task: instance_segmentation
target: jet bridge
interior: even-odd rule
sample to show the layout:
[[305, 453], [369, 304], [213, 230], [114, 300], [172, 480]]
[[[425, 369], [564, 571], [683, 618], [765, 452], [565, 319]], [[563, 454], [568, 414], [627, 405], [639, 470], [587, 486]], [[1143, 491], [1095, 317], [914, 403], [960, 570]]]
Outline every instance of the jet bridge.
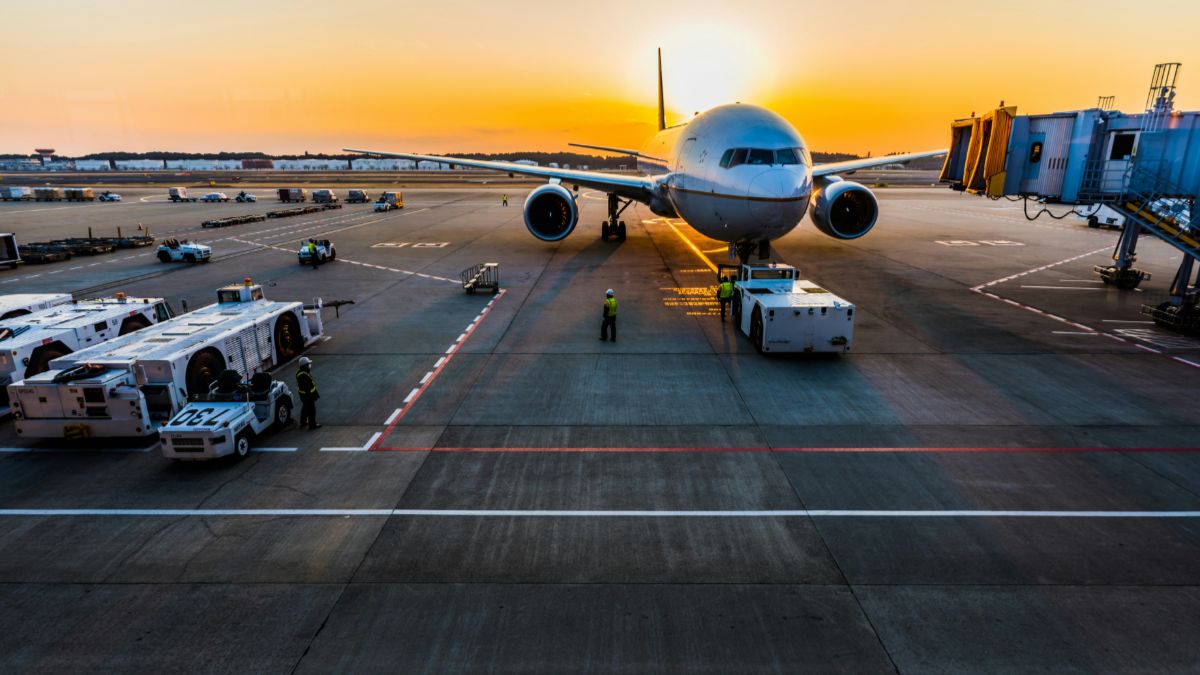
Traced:
[[[1142, 310], [1162, 326], [1200, 333], [1200, 280], [1194, 280], [1195, 261], [1200, 259], [1200, 220], [1194, 208], [1200, 192], [1200, 113], [1174, 110], [1175, 89], [1180, 63], [1156, 65], [1144, 113], [1124, 113], [1103, 107], [1035, 115], [1017, 115], [1015, 107], [1003, 105], [980, 116], [957, 120], [951, 124], [951, 144], [939, 179], [953, 189], [994, 198], [1024, 199], [1030, 220], [1049, 212], [1045, 205], [1106, 205], [1126, 216], [1122, 232], [1113, 254], [1114, 264], [1095, 268], [1105, 282], [1128, 291], [1150, 275], [1135, 267], [1137, 240], [1142, 233], [1152, 234], [1184, 254], [1167, 302]], [[1036, 211], [1030, 214], [1029, 199], [1037, 203]]]

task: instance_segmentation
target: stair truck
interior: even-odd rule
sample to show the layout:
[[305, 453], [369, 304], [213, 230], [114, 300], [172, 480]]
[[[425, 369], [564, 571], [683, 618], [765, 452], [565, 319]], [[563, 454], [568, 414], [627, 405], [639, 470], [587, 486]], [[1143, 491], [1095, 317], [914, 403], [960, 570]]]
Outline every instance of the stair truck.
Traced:
[[18, 436], [30, 438], [149, 437], [181, 411], [191, 398], [207, 394], [210, 385], [224, 370], [235, 370], [247, 378], [289, 362], [322, 336], [319, 298], [310, 308], [299, 302], [267, 301], [261, 286], [247, 279], [244, 284], [218, 288], [217, 303], [52, 361], [49, 370], [8, 387]]
[[[810, 281], [800, 279], [798, 270], [793, 266], [777, 263], [749, 263], [738, 266], [734, 283], [735, 290], [731, 304], [733, 322], [749, 339], [759, 353], [802, 352], [844, 353], [850, 350], [853, 336], [855, 306]], [[722, 265], [718, 269], [728, 269], [734, 266]]]
[[45, 293], [43, 294], [14, 294], [0, 295], [0, 320], [9, 319], [59, 305], [70, 303], [73, 299], [70, 293]]
[[0, 407], [8, 405], [7, 386], [47, 370], [51, 361], [66, 355], [172, 318], [174, 312], [162, 298], [126, 298], [122, 293], [113, 298], [87, 300], [56, 306], [0, 321], [0, 386], [6, 388], [0, 392]]

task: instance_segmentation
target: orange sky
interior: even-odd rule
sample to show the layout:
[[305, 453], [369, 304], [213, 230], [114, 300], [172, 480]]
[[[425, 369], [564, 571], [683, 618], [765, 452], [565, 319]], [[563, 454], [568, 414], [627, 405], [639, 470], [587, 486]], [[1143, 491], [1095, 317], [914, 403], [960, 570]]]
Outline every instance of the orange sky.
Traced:
[[[1177, 108], [1200, 109], [1200, 2], [1142, 0], [1143, 17], [1129, 16], [1130, 3], [1110, 1], [1011, 0], [998, 9], [984, 3], [859, 0], [855, 2], [676, 2], [653, 0], [589, 2], [446, 0], [410, 3], [379, 0], [210, 2], [181, 5], [143, 0], [111, 0], [101, 3], [43, 0], [6, 6], [0, 50], [0, 152], [25, 152], [47, 145], [69, 155], [105, 150], [327, 152], [350, 147], [436, 152], [564, 149], [569, 141], [638, 148], [654, 131], [654, 48], [663, 46], [668, 119], [679, 122], [694, 111], [736, 100], [769, 106], [793, 122], [814, 150], [883, 153], [945, 146], [949, 121], [1004, 101], [1027, 113], [1092, 107], [1098, 95], [1116, 94], [1118, 109], [1140, 111], [1155, 62], [1183, 61]], [[1137, 40], [1131, 27], [1144, 26], [1154, 40]]]

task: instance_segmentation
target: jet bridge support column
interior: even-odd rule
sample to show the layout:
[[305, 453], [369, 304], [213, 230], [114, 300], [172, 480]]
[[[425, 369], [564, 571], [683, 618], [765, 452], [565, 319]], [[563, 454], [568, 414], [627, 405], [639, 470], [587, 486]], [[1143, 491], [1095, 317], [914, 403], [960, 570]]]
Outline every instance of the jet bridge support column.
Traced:
[[1200, 335], [1200, 277], [1193, 283], [1193, 275], [1196, 259], [1185, 254], [1170, 289], [1171, 295], [1170, 299], [1155, 306], [1143, 304], [1141, 313], [1151, 318], [1160, 326], [1185, 333]]
[[1149, 273], [1133, 267], [1137, 257], [1135, 252], [1142, 227], [1131, 218], [1127, 218], [1112, 257], [1116, 264], [1109, 266], [1097, 266], [1093, 269], [1098, 273], [1105, 284], [1111, 284], [1122, 290], [1131, 290], [1137, 287], [1141, 281], [1150, 277]]

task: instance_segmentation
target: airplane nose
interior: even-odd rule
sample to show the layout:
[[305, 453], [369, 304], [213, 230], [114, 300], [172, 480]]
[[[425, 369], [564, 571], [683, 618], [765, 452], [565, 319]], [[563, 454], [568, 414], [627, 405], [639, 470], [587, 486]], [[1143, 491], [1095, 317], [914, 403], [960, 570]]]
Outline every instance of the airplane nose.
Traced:
[[802, 188], [793, 172], [783, 169], [772, 169], [762, 173], [751, 182], [747, 195], [750, 200], [750, 208], [754, 217], [766, 225], [782, 225], [787, 210], [797, 198]]

